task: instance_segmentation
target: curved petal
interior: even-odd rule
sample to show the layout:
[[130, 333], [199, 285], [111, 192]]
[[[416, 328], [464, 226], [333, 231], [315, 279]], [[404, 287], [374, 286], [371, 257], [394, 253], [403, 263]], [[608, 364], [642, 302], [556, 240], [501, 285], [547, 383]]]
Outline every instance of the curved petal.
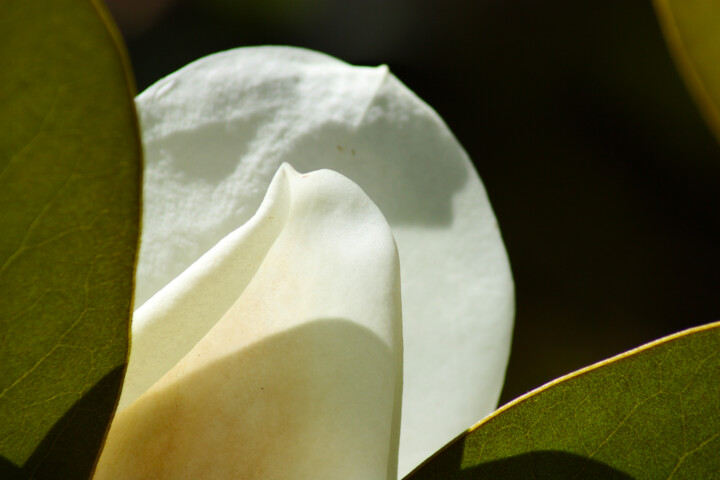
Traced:
[[441, 446], [494, 409], [501, 389], [509, 348], [513, 314], [513, 287], [509, 266], [497, 225], [483, 187], [463, 149], [436, 113], [389, 73], [387, 67], [354, 67], [319, 53], [284, 46], [236, 49], [199, 60], [152, 86], [137, 98], [146, 148], [145, 219], [138, 271], [138, 304], [146, 300], [237, 226], [245, 222], [258, 205], [276, 168], [286, 160], [302, 171], [328, 167], [347, 176], [363, 188], [388, 219], [398, 245], [401, 264], [405, 349], [405, 368], [400, 473], [405, 474]]
[[[208, 312], [219, 314], [209, 332], [156, 383], [115, 417], [94, 478], [99, 479], [221, 479], [252, 478], [394, 480], [397, 474], [402, 374], [399, 266], [394, 241], [384, 217], [359, 187], [339, 174], [326, 170], [300, 175], [286, 165], [280, 168], [260, 211], [247, 226], [233, 232], [164, 289], [152, 306], [159, 317], [145, 316], [138, 327], [144, 340], [152, 338], [173, 356], [185, 347], [153, 323], [175, 322], [175, 328], [183, 329]], [[131, 360], [135, 374], [154, 368], [152, 360], [133, 353]], [[239, 296], [223, 309], [213, 304], [228, 302], [227, 286], [237, 287]], [[219, 299], [208, 292], [208, 279], [219, 289]]]

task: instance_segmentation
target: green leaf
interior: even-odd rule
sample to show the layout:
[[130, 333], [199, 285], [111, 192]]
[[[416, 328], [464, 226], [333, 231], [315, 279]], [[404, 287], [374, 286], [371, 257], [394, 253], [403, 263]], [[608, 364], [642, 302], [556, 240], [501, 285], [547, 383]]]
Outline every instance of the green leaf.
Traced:
[[677, 65], [689, 88], [711, 128], [720, 141], [720, 3], [716, 0], [653, 0], [666, 39]]
[[561, 378], [510, 403], [461, 436], [408, 476], [405, 480], [442, 479], [675, 479], [720, 479], [720, 323], [715, 323], [670, 336]]
[[133, 88], [123, 48], [102, 7], [91, 0], [3, 0], [0, 17], [0, 117], [0, 393], [0, 478], [89, 478], [116, 404], [127, 355], [140, 206], [141, 149], [133, 101]]

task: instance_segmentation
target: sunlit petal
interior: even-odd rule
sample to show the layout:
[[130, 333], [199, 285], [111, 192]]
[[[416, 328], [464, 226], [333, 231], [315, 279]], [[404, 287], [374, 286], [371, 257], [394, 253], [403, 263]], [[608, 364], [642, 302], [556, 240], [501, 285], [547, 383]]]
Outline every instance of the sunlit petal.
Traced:
[[137, 98], [146, 149], [145, 219], [138, 272], [138, 304], [144, 302], [231, 231], [249, 219], [257, 207], [277, 167], [286, 160], [302, 171], [329, 167], [358, 183], [388, 219], [398, 245], [401, 265], [405, 344], [405, 373], [400, 468], [403, 475], [459, 433], [495, 408], [504, 377], [513, 319], [513, 283], [498, 227], [483, 187], [469, 159], [440, 117], [383, 67], [354, 67], [322, 54], [294, 48], [264, 47], [233, 50], [207, 57], [158, 82]]
[[[359, 187], [341, 175], [326, 170], [300, 175], [285, 164], [278, 172], [260, 211], [250, 224], [230, 234], [154, 298], [148, 306], [158, 317], [145, 315], [138, 327], [144, 342], [149, 339], [172, 356], [183, 350], [176, 336], [153, 324], [173, 322], [181, 330], [209, 312], [220, 315], [199, 343], [146, 392], [124, 408], [114, 419], [95, 479], [339, 479], [396, 479], [400, 416], [402, 369], [399, 266], [394, 241], [384, 217]], [[153, 362], [132, 353], [130, 373], [141, 377]], [[237, 287], [235, 302], [228, 292]]]

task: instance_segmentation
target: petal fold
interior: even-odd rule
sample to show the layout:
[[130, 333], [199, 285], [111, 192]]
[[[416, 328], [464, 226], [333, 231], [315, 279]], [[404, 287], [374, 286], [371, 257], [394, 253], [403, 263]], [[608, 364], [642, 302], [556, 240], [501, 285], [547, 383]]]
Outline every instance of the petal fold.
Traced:
[[[245, 226], [230, 234], [149, 302], [138, 326], [142, 341], [153, 343], [173, 355], [187, 353], [144, 393], [135, 399], [124, 397], [125, 407], [114, 419], [94, 479], [266, 479], [396, 479], [402, 378], [402, 341], [399, 267], [395, 244], [385, 218], [359, 187], [339, 174], [326, 170], [301, 175], [285, 164], [281, 166], [257, 215]], [[155, 368], [154, 360], [133, 353], [129, 374]], [[202, 321], [194, 330], [200, 341], [183, 339], [183, 332], [196, 319]], [[216, 315], [215, 322], [207, 322], [208, 313]], [[158, 327], [174, 321], [175, 327]]]

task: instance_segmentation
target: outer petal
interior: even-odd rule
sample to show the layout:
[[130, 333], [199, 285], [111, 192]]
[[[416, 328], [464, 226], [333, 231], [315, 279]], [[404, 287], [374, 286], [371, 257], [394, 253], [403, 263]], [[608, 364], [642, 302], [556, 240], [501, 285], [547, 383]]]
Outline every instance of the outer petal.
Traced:
[[[397, 469], [402, 373], [399, 266], [394, 242], [383, 216], [359, 187], [337, 173], [325, 170], [302, 175], [284, 165], [275, 177], [266, 201], [252, 222], [224, 239], [161, 292], [168, 309], [180, 315], [162, 319], [164, 312], [155, 309], [160, 319], [188, 326], [194, 316], [222, 310], [214, 305], [218, 300], [207, 292], [207, 280], [219, 289], [219, 302], [226, 303], [225, 286], [238, 287], [241, 295], [219, 314], [221, 318], [185, 357], [146, 392], [119, 413], [113, 423], [94, 478], [99, 479], [340, 479], [395, 479]], [[146, 317], [138, 327], [149, 335], [160, 335], [153, 325], [158, 317]], [[145, 358], [133, 356], [136, 372], [141, 371]], [[171, 351], [176, 339], [168, 338]]]
[[256, 208], [276, 168], [285, 160], [302, 170], [329, 168], [342, 173], [360, 185], [380, 208], [392, 227], [401, 258], [405, 345], [405, 380], [399, 473], [404, 474], [460, 432], [494, 409], [504, 377], [514, 312], [512, 279], [500, 234], [484, 190], [465, 152], [436, 113], [393, 77], [385, 67], [353, 67], [325, 55], [294, 48], [262, 47], [239, 49], [207, 57], [158, 82], [137, 98], [146, 146], [145, 220], [138, 272], [138, 303], [146, 300], [234, 228], [247, 220]]

